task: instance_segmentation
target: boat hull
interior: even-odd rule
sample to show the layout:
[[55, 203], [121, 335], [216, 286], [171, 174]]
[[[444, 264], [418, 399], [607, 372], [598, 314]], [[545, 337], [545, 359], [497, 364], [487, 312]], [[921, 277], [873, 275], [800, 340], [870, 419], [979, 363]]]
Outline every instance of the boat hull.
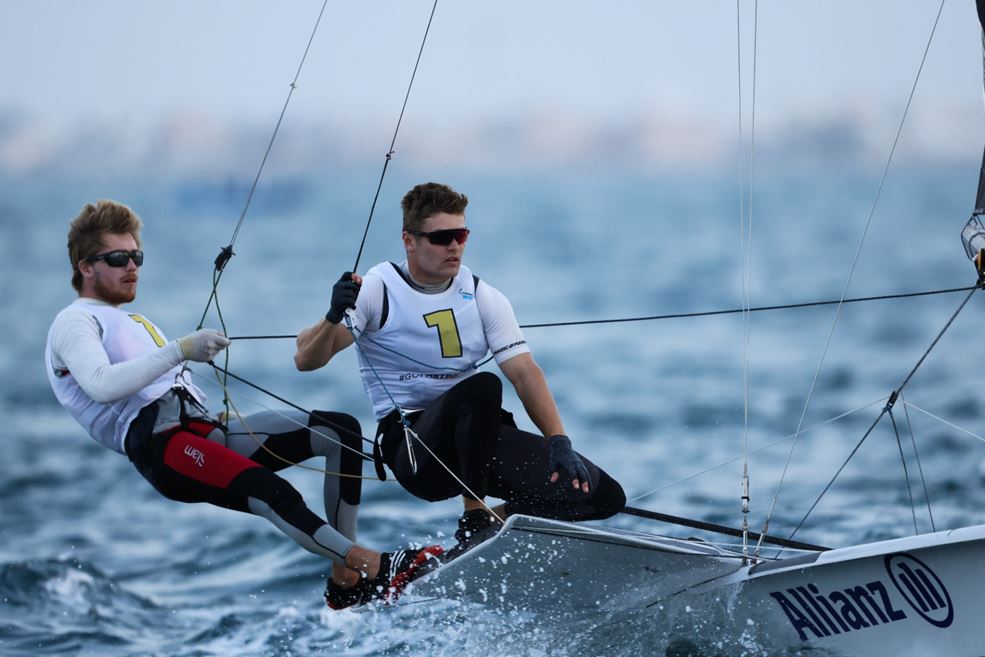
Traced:
[[611, 532], [567, 523], [519, 516], [510, 518], [502, 530], [493, 538], [424, 577], [412, 589], [415, 594], [468, 600], [499, 608], [551, 614], [605, 613], [607, 623], [626, 624], [643, 643], [668, 645], [676, 641], [711, 642], [716, 650], [738, 646], [750, 654], [806, 650], [813, 654], [978, 657], [985, 653], [985, 525], [761, 562], [752, 566], [744, 565], [739, 554], [697, 541]]
[[698, 542], [621, 534], [570, 523], [523, 516], [512, 516], [495, 536], [417, 581], [411, 590], [416, 594], [470, 600], [503, 609], [537, 611], [548, 609], [553, 613], [593, 611], [615, 612], [644, 605], [656, 595], [667, 596], [742, 569], [742, 560], [738, 556]]
[[980, 526], [829, 551], [805, 558], [763, 563], [687, 592], [686, 598], [705, 609], [723, 611], [721, 620], [729, 625], [733, 632], [756, 641], [791, 645], [849, 655], [887, 655], [910, 656], [945, 655], [952, 656], [985, 656], [985, 529]]

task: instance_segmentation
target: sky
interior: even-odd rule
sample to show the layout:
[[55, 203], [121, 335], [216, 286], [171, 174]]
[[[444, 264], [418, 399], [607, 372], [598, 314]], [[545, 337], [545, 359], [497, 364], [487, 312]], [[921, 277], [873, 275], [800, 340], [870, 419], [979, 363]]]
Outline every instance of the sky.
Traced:
[[[474, 144], [470, 137], [481, 126], [488, 144], [498, 128], [521, 132], [530, 150], [576, 148], [588, 125], [603, 133], [627, 126], [651, 140], [685, 139], [700, 158], [703, 140], [735, 139], [738, 131], [738, 57], [736, 3], [730, 0], [668, 1], [503, 0], [499, 2], [439, 1], [403, 123], [438, 156]], [[87, 126], [139, 140], [180, 138], [201, 143], [238, 124], [271, 130], [281, 110], [323, 2], [317, 0], [274, 3], [255, 0], [176, 0], [171, 2], [6, 0], [0, 6], [0, 57], [4, 92], [0, 93], [0, 164], [30, 160]], [[892, 132], [899, 121], [940, 4], [937, 0], [829, 0], [814, 2], [759, 1], [756, 37], [756, 127], [764, 137], [798, 125], [857, 121]], [[284, 119], [289, 126], [327, 125], [354, 149], [371, 136], [380, 149], [392, 134], [433, 4], [430, 0], [378, 0], [358, 2], [329, 1]], [[931, 147], [961, 150], [971, 128], [981, 124], [982, 86], [981, 40], [972, 0], [950, 0], [945, 5], [911, 112]], [[756, 2], [741, 1], [743, 109], [747, 131], [752, 114], [753, 24]], [[151, 126], [183, 126], [178, 135], [160, 137]]]

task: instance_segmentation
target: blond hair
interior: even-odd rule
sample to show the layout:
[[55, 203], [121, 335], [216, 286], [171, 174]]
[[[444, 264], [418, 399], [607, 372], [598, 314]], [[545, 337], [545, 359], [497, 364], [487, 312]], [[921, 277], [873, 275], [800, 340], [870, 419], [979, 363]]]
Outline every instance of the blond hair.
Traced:
[[95, 204], [89, 203], [84, 206], [77, 217], [70, 224], [67, 243], [69, 257], [72, 268], [72, 286], [77, 291], [81, 291], [83, 277], [79, 269], [79, 263], [92, 256], [97, 255], [104, 246], [102, 238], [105, 233], [124, 234], [132, 235], [139, 248], [141, 244], [140, 233], [142, 225], [140, 218], [128, 206], [109, 200], [99, 200]]

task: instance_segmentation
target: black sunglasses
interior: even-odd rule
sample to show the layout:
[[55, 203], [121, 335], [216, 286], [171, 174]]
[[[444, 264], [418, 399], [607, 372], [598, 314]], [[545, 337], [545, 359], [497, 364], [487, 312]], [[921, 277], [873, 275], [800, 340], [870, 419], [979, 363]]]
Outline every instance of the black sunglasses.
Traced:
[[427, 238], [430, 243], [435, 245], [446, 246], [450, 244], [453, 240], [460, 244], [464, 244], [467, 240], [470, 232], [468, 228], [461, 228], [446, 229], [427, 232], [407, 229], [406, 232], [415, 236]]
[[144, 254], [142, 250], [136, 249], [131, 251], [121, 250], [116, 250], [96, 255], [90, 256], [85, 259], [88, 262], [104, 261], [109, 267], [126, 267], [131, 258], [137, 267], [143, 266]]

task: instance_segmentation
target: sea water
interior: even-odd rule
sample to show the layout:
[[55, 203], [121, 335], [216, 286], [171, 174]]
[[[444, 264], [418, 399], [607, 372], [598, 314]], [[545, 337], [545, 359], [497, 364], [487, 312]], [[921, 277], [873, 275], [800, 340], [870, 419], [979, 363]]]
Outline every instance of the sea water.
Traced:
[[[0, 179], [0, 284], [4, 309], [0, 350], [0, 655], [553, 655], [776, 654], [799, 648], [721, 634], [703, 625], [697, 608], [692, 632], [669, 634], [655, 616], [577, 619], [558, 626], [547, 615], [509, 614], [453, 600], [425, 601], [406, 595], [397, 606], [331, 613], [321, 599], [329, 563], [304, 551], [258, 518], [204, 505], [182, 505], [159, 497], [123, 457], [96, 445], [57, 404], [46, 382], [42, 356], [46, 331], [55, 313], [74, 298], [65, 250], [66, 225], [84, 202], [110, 196], [131, 205], [143, 216], [146, 259], [134, 308], [175, 338], [195, 329], [212, 288], [212, 261], [232, 235], [248, 190], [240, 180], [100, 178], [95, 172], [87, 180]], [[770, 531], [804, 540], [836, 547], [921, 532], [938, 529], [982, 522], [979, 467], [985, 448], [979, 440], [921, 411], [980, 435], [985, 398], [981, 381], [983, 299], [973, 298], [910, 381], [894, 411], [901, 440], [886, 421], [878, 425], [805, 522], [804, 515], [876, 416], [884, 399], [912, 369], [962, 300], [953, 294], [759, 313], [736, 315], [526, 329], [526, 337], [552, 388], [573, 443], [620, 481], [634, 506], [731, 525], [740, 525], [742, 456], [747, 443], [754, 529], [779, 491]], [[445, 180], [470, 196], [466, 264], [509, 297], [522, 325], [734, 309], [742, 305], [744, 275], [753, 306], [965, 287], [976, 279], [959, 240], [973, 201], [975, 167], [896, 169], [873, 209], [881, 171], [761, 171], [741, 238], [738, 184], [735, 174], [543, 171], [510, 174], [394, 168], [385, 183], [358, 269], [401, 257], [398, 204], [404, 190], [426, 178]], [[234, 337], [294, 334], [327, 311], [332, 283], [354, 263], [378, 173], [366, 170], [335, 176], [265, 178], [250, 208], [217, 292], [226, 331]], [[293, 339], [236, 340], [230, 350], [229, 369], [305, 408], [344, 410], [358, 416], [368, 436], [375, 425], [350, 352], [313, 374], [293, 370]], [[365, 481], [359, 527], [361, 543], [379, 549], [451, 539], [460, 502], [427, 503], [413, 498], [393, 482]], [[284, 405], [249, 387], [230, 385], [231, 397], [243, 413]], [[685, 537], [698, 532], [622, 515], [600, 524]], [[320, 475], [296, 469], [286, 475], [318, 510]], [[217, 411], [223, 393], [204, 367], [193, 368]], [[515, 394], [504, 402], [530, 428]], [[743, 243], [751, 244], [751, 270], [743, 270]], [[221, 326], [213, 305], [205, 326]]]

